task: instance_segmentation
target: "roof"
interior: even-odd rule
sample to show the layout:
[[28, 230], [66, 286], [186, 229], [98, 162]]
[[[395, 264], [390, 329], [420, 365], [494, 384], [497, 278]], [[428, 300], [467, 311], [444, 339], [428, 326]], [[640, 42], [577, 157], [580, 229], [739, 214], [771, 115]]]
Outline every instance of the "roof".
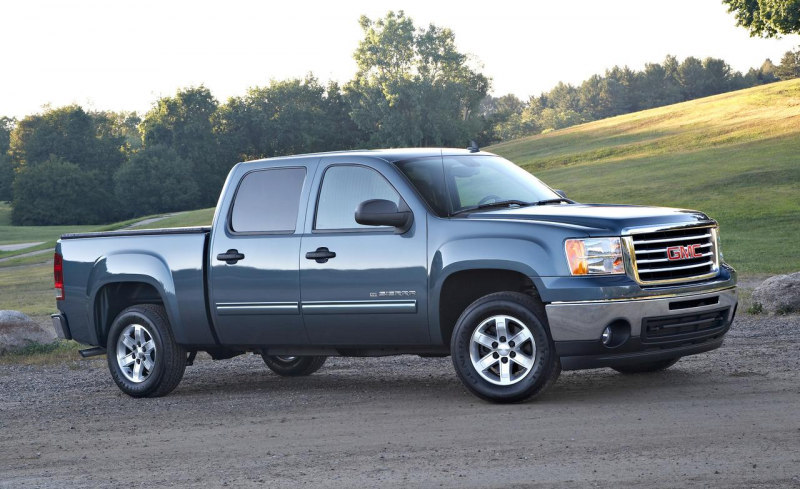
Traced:
[[466, 149], [452, 148], [393, 148], [391, 149], [355, 150], [335, 151], [282, 156], [248, 161], [244, 163], [254, 163], [299, 157], [316, 156], [324, 157], [329, 155], [342, 156], [352, 155], [355, 156], [372, 156], [390, 162], [394, 162], [414, 158], [423, 157], [467, 155], [481, 155], [485, 156], [494, 154], [481, 151], [473, 153]]

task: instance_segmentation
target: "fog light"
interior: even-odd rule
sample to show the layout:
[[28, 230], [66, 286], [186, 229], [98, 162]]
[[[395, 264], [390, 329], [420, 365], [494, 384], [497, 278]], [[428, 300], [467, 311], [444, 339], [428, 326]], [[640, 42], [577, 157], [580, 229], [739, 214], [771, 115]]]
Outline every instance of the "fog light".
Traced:
[[607, 326], [604, 330], [602, 334], [602, 341], [603, 345], [608, 346], [611, 342], [612, 336], [612, 332], [610, 326]]

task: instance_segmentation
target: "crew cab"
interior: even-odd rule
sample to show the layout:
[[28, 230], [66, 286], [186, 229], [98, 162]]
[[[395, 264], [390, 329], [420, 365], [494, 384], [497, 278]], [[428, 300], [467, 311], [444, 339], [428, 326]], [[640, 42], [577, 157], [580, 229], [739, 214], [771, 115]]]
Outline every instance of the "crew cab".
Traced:
[[59, 336], [95, 346], [83, 354], [106, 354], [111, 377], [123, 392], [136, 397], [164, 395], [175, 389], [199, 350], [218, 360], [256, 351], [276, 374], [288, 376], [309, 375], [320, 368], [328, 356], [377, 356], [388, 355], [451, 356], [455, 370], [466, 388], [483, 399], [510, 403], [538, 396], [554, 383], [563, 369], [612, 368], [627, 374], [667, 369], [682, 357], [719, 348], [733, 321], [737, 305], [736, 273], [722, 261], [718, 224], [702, 212], [671, 208], [577, 203], [502, 157], [473, 148], [368, 150], [280, 157], [240, 163], [233, 167], [222, 190], [211, 227], [63, 234], [56, 247], [54, 265], [58, 310], [52, 318]]

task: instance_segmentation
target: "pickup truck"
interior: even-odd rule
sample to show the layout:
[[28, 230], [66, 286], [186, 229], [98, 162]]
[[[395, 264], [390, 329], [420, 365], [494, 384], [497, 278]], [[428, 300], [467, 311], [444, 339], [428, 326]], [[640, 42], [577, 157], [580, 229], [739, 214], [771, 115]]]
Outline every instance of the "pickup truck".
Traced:
[[337, 152], [272, 158], [236, 164], [225, 181], [211, 227], [63, 234], [55, 249], [54, 276], [59, 313], [51, 316], [59, 336], [95, 346], [82, 354], [106, 354], [112, 379], [123, 392], [133, 397], [162, 396], [176, 388], [199, 350], [219, 361], [248, 352], [260, 353], [269, 369], [282, 376], [301, 376], [316, 372], [329, 356], [381, 356], [386, 355], [451, 356], [456, 373], [469, 392], [492, 402], [518, 402], [544, 393], [564, 370], [609, 367], [623, 373], [655, 372], [670, 367], [682, 357], [719, 348], [734, 319], [737, 305], [736, 272], [722, 261], [718, 224], [702, 212], [673, 208], [575, 203], [506, 159], [475, 149], [400, 149]]

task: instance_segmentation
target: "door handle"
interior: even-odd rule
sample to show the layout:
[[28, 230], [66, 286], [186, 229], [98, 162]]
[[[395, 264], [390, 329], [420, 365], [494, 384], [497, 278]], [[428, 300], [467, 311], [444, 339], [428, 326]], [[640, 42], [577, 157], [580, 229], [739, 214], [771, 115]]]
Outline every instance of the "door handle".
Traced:
[[306, 252], [306, 259], [314, 259], [318, 263], [326, 263], [330, 259], [336, 257], [336, 253], [329, 251], [329, 249], [325, 247], [319, 247], [316, 251], [312, 252]]
[[217, 260], [221, 261], [225, 261], [228, 265], [236, 264], [239, 260], [243, 260], [246, 256], [244, 254], [240, 253], [235, 249], [229, 249], [226, 253], [222, 253], [217, 255]]

